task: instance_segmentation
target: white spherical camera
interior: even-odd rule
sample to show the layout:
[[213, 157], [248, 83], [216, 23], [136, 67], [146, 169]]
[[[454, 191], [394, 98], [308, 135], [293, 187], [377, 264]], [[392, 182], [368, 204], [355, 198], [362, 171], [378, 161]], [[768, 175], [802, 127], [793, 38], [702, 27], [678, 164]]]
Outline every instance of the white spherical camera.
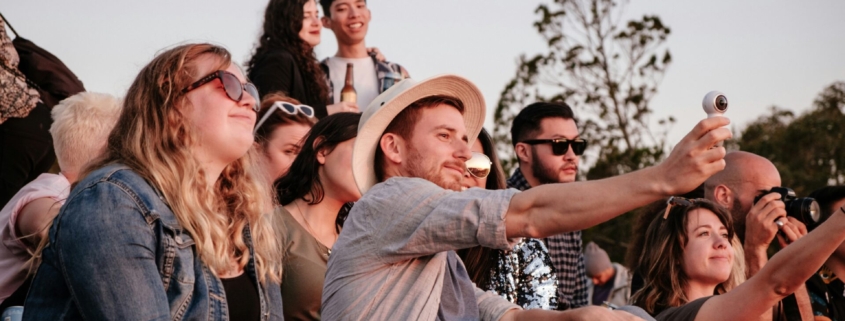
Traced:
[[724, 94], [718, 91], [711, 91], [705, 95], [702, 104], [704, 110], [707, 114], [709, 119], [711, 117], [722, 116], [727, 111], [728, 107], [728, 100]]
[[[725, 117], [724, 115], [728, 108], [728, 100], [726, 96], [722, 93], [718, 91], [711, 91], [705, 95], [702, 104], [704, 110], [707, 114], [708, 118], [717, 117]], [[719, 142], [716, 146], [723, 146], [723, 142]], [[722, 127], [730, 129], [727, 125]]]

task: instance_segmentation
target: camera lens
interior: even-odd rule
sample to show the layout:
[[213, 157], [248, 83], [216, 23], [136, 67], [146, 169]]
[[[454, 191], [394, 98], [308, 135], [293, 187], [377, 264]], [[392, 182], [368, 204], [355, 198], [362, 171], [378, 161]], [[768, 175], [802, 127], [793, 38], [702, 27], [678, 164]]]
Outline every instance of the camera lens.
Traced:
[[813, 226], [819, 222], [821, 213], [819, 205], [815, 199], [807, 197], [785, 201], [787, 215], [794, 217], [806, 225]]
[[715, 102], [715, 106], [718, 111], [725, 111], [728, 107], [728, 102], [727, 98], [723, 95], [720, 95], [716, 97]]

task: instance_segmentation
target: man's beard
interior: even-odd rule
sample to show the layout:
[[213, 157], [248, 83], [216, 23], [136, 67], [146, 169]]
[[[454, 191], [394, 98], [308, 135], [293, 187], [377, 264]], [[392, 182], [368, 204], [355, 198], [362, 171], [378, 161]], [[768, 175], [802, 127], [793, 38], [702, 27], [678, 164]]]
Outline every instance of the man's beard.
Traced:
[[532, 175], [537, 179], [540, 184], [565, 183], [559, 180], [558, 171], [554, 169], [545, 168], [538, 157], [535, 150], [532, 154], [532, 160], [531, 167]]
[[[423, 156], [416, 148], [409, 146], [409, 151], [407, 161], [407, 170], [411, 177], [417, 177], [425, 179], [445, 189], [456, 191], [461, 191], [462, 189], [461, 180], [454, 181], [450, 181], [445, 178], [439, 167], [427, 168], [424, 167]], [[461, 166], [464, 164], [457, 164], [456, 165]]]
[[745, 235], [745, 225], [746, 217], [750, 209], [747, 211], [742, 208], [742, 205], [739, 199], [735, 197], [731, 206], [730, 213], [733, 218], [734, 222], [734, 227], [735, 233], [741, 242], [744, 243]]

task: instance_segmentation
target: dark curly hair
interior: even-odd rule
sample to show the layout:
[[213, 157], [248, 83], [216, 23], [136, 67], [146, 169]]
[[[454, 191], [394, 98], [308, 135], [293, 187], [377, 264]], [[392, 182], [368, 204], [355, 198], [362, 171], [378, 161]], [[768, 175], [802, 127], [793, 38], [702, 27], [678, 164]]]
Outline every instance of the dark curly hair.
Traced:
[[314, 48], [300, 38], [299, 33], [303, 26], [304, 15], [303, 8], [307, 2], [317, 0], [270, 0], [265, 12], [265, 18], [261, 37], [253, 55], [247, 64], [248, 73], [251, 73], [256, 63], [265, 55], [274, 51], [287, 51], [291, 53], [297, 65], [301, 67], [305, 91], [311, 101], [327, 102], [328, 94], [328, 88], [325, 74], [321, 68], [314, 52]]

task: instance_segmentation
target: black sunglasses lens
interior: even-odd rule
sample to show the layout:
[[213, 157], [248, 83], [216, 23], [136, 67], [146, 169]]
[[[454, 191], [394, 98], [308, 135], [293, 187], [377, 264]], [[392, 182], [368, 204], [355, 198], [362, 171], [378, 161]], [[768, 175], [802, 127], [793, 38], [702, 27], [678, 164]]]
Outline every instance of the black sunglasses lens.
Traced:
[[303, 105], [300, 105], [300, 111], [307, 117], [313, 117], [314, 115], [314, 110], [312, 107]]
[[580, 156], [584, 153], [587, 146], [587, 142], [582, 140], [575, 140], [577, 141], [573, 141], [570, 143], [572, 147], [575, 154], [576, 155]]
[[237, 77], [227, 72], [223, 72], [220, 78], [224, 86], [224, 88], [229, 98], [237, 102], [241, 100], [243, 92], [241, 84]]
[[296, 108], [294, 105], [287, 103], [282, 103], [281, 106], [287, 113], [291, 114], [295, 114], [296, 112]]
[[580, 140], [567, 140], [565, 141], [552, 142], [552, 150], [554, 155], [558, 156], [565, 155], [568, 151], [570, 146], [571, 146], [575, 155], [579, 156], [583, 154], [586, 148], [586, 141]]
[[569, 141], [559, 141], [557, 142], [552, 142], [552, 151], [554, 155], [559, 156], [566, 154], [568, 150], [570, 145]]

